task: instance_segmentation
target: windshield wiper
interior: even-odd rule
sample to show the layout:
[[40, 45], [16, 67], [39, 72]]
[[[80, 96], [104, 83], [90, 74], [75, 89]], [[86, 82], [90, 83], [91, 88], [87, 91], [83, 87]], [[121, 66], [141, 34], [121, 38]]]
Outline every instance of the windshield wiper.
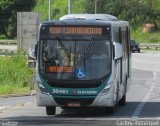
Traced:
[[71, 58], [71, 54], [69, 53], [64, 45], [59, 37], [57, 37], [58, 42], [64, 51], [66, 55], [69, 59]]
[[[91, 48], [94, 44], [93, 40], [95, 39], [93, 37], [92, 39], [91, 37], [90, 42], [87, 48], [85, 55], [85, 59], [87, 59], [88, 56]], [[93, 50], [92, 49], [92, 51], [93, 51]]]

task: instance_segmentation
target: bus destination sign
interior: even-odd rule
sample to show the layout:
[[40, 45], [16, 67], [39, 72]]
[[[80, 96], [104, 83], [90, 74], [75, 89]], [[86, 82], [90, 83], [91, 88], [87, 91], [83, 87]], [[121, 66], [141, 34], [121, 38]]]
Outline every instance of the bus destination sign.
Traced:
[[73, 72], [73, 68], [68, 66], [66, 67], [55, 66], [52, 66], [48, 67], [47, 73], [48, 72], [65, 72], [69, 73]]
[[103, 31], [103, 29], [99, 27], [65, 27], [57, 26], [55, 27], [49, 27], [49, 33], [54, 34], [68, 34], [79, 35], [83, 34], [88, 35], [102, 35]]

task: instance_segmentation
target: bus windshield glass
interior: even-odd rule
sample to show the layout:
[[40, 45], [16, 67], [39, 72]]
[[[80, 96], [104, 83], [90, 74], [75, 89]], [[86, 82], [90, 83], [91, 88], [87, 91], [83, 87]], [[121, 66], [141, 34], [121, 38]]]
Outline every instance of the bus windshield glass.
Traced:
[[56, 80], [89, 80], [100, 79], [108, 75], [111, 71], [111, 48], [110, 41], [105, 39], [99, 40], [92, 39], [88, 40], [68, 40], [58, 39], [55, 39], [51, 40], [41, 40], [40, 43], [40, 73], [48, 78]]

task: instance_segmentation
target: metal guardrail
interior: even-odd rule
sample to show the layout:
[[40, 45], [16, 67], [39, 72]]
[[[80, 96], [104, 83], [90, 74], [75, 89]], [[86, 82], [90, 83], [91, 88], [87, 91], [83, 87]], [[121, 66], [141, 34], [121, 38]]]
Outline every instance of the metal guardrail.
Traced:
[[0, 55], [10, 55], [14, 54], [17, 50], [16, 44], [17, 46], [17, 40], [0, 40]]
[[16, 53], [16, 50], [12, 50], [4, 49], [0, 49], [0, 55], [12, 55]]
[[139, 45], [141, 49], [150, 49], [159, 50], [160, 48], [160, 43], [140, 43]]
[[17, 44], [17, 40], [0, 40], [0, 45], [16, 45]]

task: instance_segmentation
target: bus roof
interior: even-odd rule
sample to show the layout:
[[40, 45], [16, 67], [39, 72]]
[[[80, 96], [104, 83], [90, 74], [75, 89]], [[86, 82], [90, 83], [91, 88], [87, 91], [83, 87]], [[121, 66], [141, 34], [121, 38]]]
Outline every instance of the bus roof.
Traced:
[[118, 18], [112, 15], [106, 14], [70, 14], [68, 15], [63, 16], [59, 19], [61, 20], [46, 21], [41, 24], [44, 25], [99, 25], [103, 26], [110, 25], [118, 26], [122, 26], [125, 25], [123, 26], [129, 25], [128, 21], [126, 21], [118, 20]]
[[59, 19], [62, 20], [96, 20], [111, 21], [118, 21], [117, 17], [113, 16], [114, 15], [104, 14], [70, 14], [68, 15], [63, 16]]

